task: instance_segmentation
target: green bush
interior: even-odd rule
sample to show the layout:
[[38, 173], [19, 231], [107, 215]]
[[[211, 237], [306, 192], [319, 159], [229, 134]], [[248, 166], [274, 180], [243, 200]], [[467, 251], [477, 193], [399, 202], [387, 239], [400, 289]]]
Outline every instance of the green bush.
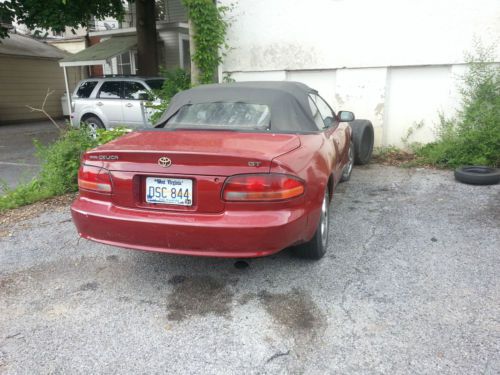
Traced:
[[491, 60], [491, 53], [478, 46], [477, 57], [468, 56], [469, 68], [466, 74], [462, 77], [461, 98], [461, 108], [455, 117], [447, 118], [441, 114], [437, 141], [426, 145], [416, 151], [416, 155], [422, 163], [440, 166], [456, 167], [462, 165], [479, 165], [500, 166], [500, 66], [487, 62]]
[[0, 212], [10, 209], [30, 204], [47, 198], [53, 196], [48, 190], [41, 186], [41, 182], [36, 178], [29, 182], [21, 184], [14, 189], [9, 188], [6, 184], [2, 182], [2, 189], [6, 195], [0, 196]]
[[101, 144], [108, 142], [129, 131], [122, 128], [111, 130], [99, 130], [95, 139], [87, 128], [71, 128], [62, 132], [58, 140], [48, 146], [44, 146], [35, 140], [37, 156], [41, 162], [41, 170], [38, 176], [29, 182], [20, 184], [14, 189], [8, 187], [4, 182], [2, 188], [5, 194], [0, 197], [0, 211], [33, 203], [40, 200], [78, 190], [77, 179], [81, 156], [84, 152]]
[[190, 75], [184, 70], [179, 68], [171, 71], [162, 70], [160, 74], [165, 78], [162, 88], [153, 92], [155, 99], [160, 99], [161, 102], [158, 106], [151, 103], [148, 104], [148, 107], [158, 110], [151, 116], [151, 121], [154, 125], [159, 120], [169, 104], [172, 97], [179, 92], [190, 88], [191, 84]]
[[35, 145], [37, 149], [37, 156], [41, 163], [41, 171], [38, 177], [41, 187], [46, 189], [53, 195], [60, 195], [67, 192], [76, 191], [77, 187], [77, 173], [80, 163], [80, 159], [83, 152], [98, 145], [96, 140], [92, 138], [85, 129], [70, 129], [62, 134], [56, 142], [48, 146], [44, 146], [35, 140]]

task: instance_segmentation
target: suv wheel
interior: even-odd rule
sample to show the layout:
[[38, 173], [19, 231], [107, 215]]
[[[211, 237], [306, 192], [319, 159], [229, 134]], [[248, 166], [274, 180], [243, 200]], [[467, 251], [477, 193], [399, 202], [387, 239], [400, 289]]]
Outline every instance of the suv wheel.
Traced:
[[94, 116], [91, 116], [82, 121], [89, 129], [91, 134], [94, 138], [97, 136], [97, 130], [100, 129], [105, 129], [105, 127], [102, 122], [98, 117]]

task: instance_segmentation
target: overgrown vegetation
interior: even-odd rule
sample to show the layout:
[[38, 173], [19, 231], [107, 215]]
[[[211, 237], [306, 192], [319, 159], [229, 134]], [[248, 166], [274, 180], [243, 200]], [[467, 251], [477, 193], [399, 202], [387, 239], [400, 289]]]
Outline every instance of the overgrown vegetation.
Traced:
[[81, 155], [87, 150], [112, 140], [129, 131], [122, 128], [111, 130], [98, 130], [97, 137], [93, 137], [90, 131], [86, 128], [71, 128], [61, 132], [59, 139], [51, 145], [45, 146], [36, 141], [37, 156], [41, 163], [41, 170], [38, 176], [29, 182], [20, 184], [15, 188], [10, 188], [3, 182], [1, 187], [5, 194], [0, 197], [0, 212], [9, 209], [33, 203], [46, 198], [76, 191], [78, 190], [77, 178]]
[[408, 128], [405, 134], [401, 139], [402, 143], [404, 144], [407, 149], [413, 153], [418, 149], [422, 147], [422, 144], [418, 142], [411, 141], [412, 138], [415, 133], [419, 130], [423, 128], [425, 124], [423, 120], [422, 120], [418, 122], [414, 122], [413, 125]]
[[468, 56], [469, 67], [467, 73], [461, 78], [462, 82], [460, 93], [461, 97], [461, 107], [456, 116], [449, 118], [440, 113], [440, 123], [438, 127], [438, 140], [416, 150], [418, 163], [439, 166], [456, 167], [462, 165], [477, 165], [500, 166], [500, 65], [489, 63], [493, 60], [491, 52], [479, 45], [475, 56]]
[[[211, 0], [183, 0], [183, 3], [186, 7], [188, 11], [188, 16], [192, 26], [194, 47], [194, 53], [191, 57], [192, 61], [197, 68], [199, 75], [193, 78], [191, 74], [180, 68], [168, 71], [160, 69], [160, 75], [165, 76], [165, 81], [161, 89], [154, 92], [154, 99], [159, 99], [160, 104], [148, 103], [148, 107], [152, 108], [156, 110], [153, 114], [150, 119], [153, 124], [157, 122], [168, 106], [172, 97], [179, 92], [191, 88], [193, 85], [213, 83], [216, 81], [217, 70], [225, 53], [229, 48], [226, 42], [226, 33], [230, 23], [226, 18], [227, 13], [233, 8], [233, 5], [227, 6], [222, 6]], [[228, 75], [223, 78], [224, 82], [234, 81]]]
[[161, 89], [154, 92], [155, 99], [160, 99], [160, 104], [149, 103], [148, 106], [156, 110], [152, 115], [150, 119], [154, 125], [159, 119], [168, 106], [172, 97], [179, 92], [191, 88], [191, 81], [190, 74], [184, 70], [179, 68], [171, 71], [161, 70], [161, 74], [165, 79]]
[[232, 7], [218, 5], [212, 0], [182, 0], [188, 11], [188, 17], [194, 30], [193, 38], [195, 51], [191, 58], [200, 72], [195, 83], [199, 83], [204, 84], [213, 82], [219, 65], [222, 61], [221, 49], [228, 48], [226, 41], [226, 32], [229, 24], [225, 16]]

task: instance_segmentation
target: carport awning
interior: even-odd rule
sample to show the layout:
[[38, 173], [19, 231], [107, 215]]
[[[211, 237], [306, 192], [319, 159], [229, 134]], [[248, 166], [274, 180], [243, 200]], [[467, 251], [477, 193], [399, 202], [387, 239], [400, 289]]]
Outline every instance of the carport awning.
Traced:
[[73, 55], [60, 60], [59, 65], [62, 67], [78, 66], [99, 65], [105, 64], [107, 60], [123, 53], [133, 48], [137, 45], [137, 40], [136, 36], [125, 36], [121, 37], [113, 37], [83, 50]]

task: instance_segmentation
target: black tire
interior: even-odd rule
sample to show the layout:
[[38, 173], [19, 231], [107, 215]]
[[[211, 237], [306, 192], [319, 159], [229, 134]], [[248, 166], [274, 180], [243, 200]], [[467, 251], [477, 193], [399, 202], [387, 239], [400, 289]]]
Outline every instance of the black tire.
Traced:
[[94, 127], [96, 129], [105, 129], [105, 127], [101, 120], [96, 116], [90, 116], [86, 118], [82, 122], [90, 127]]
[[100, 129], [105, 129], [105, 127], [101, 120], [96, 116], [90, 116], [81, 121], [83, 122], [82, 123], [86, 125], [88, 128], [92, 137], [97, 139], [97, 130]]
[[348, 161], [344, 167], [341, 177], [340, 182], [344, 182], [349, 180], [351, 176], [354, 162], [354, 145], [352, 141], [351, 140], [348, 152]]
[[374, 131], [373, 126], [371, 122], [367, 120], [355, 120], [349, 123], [352, 129], [352, 138], [354, 145], [354, 160], [356, 165], [363, 165], [368, 163], [371, 159], [373, 150], [374, 140]]
[[320, 219], [318, 226], [312, 239], [306, 243], [296, 246], [293, 250], [296, 256], [309, 259], [318, 260], [322, 258], [325, 254], [327, 249], [328, 243], [329, 215], [330, 202], [328, 189], [327, 187], [323, 201]]
[[454, 173], [456, 180], [466, 184], [481, 185], [491, 185], [496, 184], [500, 182], [500, 169], [496, 168], [489, 167], [483, 166], [464, 166], [456, 169]]

